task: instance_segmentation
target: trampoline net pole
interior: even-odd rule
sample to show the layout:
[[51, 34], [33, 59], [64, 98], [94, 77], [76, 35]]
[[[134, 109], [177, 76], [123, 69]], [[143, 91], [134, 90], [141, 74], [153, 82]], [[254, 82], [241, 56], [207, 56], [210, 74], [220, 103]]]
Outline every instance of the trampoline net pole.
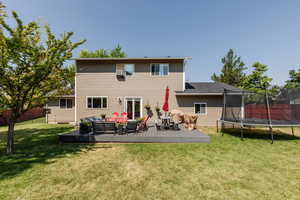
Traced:
[[272, 123], [270, 108], [269, 98], [268, 93], [267, 87], [265, 87], [265, 96], [266, 100], [267, 112], [268, 117], [269, 129], [271, 136], [271, 141], [272, 139], [271, 143], [273, 144], [274, 138], [273, 136]]
[[241, 138], [243, 141], [244, 137], [244, 132], [243, 131], [244, 127], [243, 123], [245, 115], [244, 117], [244, 92], [242, 92], [241, 105], [241, 114], [240, 112], [241, 116]]

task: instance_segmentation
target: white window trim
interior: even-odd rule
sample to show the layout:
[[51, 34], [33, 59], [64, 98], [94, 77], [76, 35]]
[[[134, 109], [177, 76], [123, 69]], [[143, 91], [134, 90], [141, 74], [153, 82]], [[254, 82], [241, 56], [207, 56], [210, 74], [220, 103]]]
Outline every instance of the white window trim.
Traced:
[[[135, 72], [135, 64], [133, 63], [125, 63], [123, 64], [125, 76], [131, 77], [134, 76]], [[133, 65], [133, 71], [132, 75], [127, 75], [125, 69], [125, 65]]]
[[[73, 100], [71, 98], [59, 98], [59, 108], [62, 109], [73, 109]], [[65, 99], [66, 101], [66, 107], [64, 108], [61, 107], [61, 99]], [[72, 107], [70, 108], [67, 107], [67, 100], [70, 99], [72, 102]]]
[[[207, 115], [207, 103], [205, 102], [195, 102], [194, 105], [194, 113], [200, 115]], [[204, 104], [205, 106], [205, 113], [196, 113], [196, 106], [197, 104], [201, 104], [199, 105]]]
[[[86, 108], [89, 109], [94, 109], [92, 110], [97, 109], [108, 109], [108, 105], [109, 107], [108, 102], [108, 96], [86, 96]], [[92, 108], [94, 107], [89, 108], [88, 105], [88, 98], [93, 98], [91, 99], [96, 98], [106, 98], [107, 100], [107, 104], [106, 108], [101, 107], [103, 108]], [[103, 99], [101, 102], [101, 105], [103, 105]], [[92, 101], [92, 106], [93, 104], [93, 99]]]
[[[127, 99], [136, 99], [134, 98], [140, 99], [140, 109], [141, 117], [143, 117], [143, 97], [139, 96], [125, 96], [124, 99], [124, 112], [128, 113], [127, 112]], [[128, 120], [130, 121], [134, 121], [137, 119], [132, 119], [134, 120]]]
[[[170, 64], [168, 63], [150, 63], [150, 76], [157, 77], [164, 77], [169, 76], [170, 72]], [[152, 65], [155, 64], [167, 64], [168, 66], [168, 71], [167, 75], [152, 75]]]

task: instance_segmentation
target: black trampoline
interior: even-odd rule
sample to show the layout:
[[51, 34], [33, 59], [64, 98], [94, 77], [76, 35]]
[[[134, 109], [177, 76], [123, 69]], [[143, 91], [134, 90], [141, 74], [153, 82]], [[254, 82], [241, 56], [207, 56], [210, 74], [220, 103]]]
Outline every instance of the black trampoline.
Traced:
[[264, 93], [257, 93], [242, 91], [244, 92], [239, 92], [227, 90], [224, 90], [224, 106], [222, 115], [221, 119], [222, 129], [226, 123], [232, 124], [236, 124], [241, 130], [241, 136], [243, 139], [243, 129], [246, 127], [268, 127], [269, 129], [271, 139], [273, 144], [274, 137], [272, 127], [292, 127], [292, 132], [294, 136], [294, 132], [293, 127], [300, 127], [300, 88], [293, 89], [282, 89], [277, 96], [270, 97], [266, 89]]

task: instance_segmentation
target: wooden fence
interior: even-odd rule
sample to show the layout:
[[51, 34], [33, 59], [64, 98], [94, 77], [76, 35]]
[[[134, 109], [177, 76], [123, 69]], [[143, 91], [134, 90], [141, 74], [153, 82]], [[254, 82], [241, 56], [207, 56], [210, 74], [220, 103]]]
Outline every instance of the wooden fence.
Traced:
[[[270, 105], [270, 109], [271, 119], [274, 120], [298, 121], [300, 121], [300, 105], [296, 104], [273, 104], [275, 105]], [[249, 104], [245, 106], [245, 118], [268, 119], [267, 108], [265, 104]]]
[[[45, 116], [45, 113], [43, 108], [35, 108], [28, 111], [23, 114], [18, 118], [18, 122], [26, 121], [29, 120], [34, 119], [36, 118]], [[0, 114], [0, 126], [5, 125], [7, 125], [7, 120], [8, 118], [11, 114], [11, 110], [6, 110]]]

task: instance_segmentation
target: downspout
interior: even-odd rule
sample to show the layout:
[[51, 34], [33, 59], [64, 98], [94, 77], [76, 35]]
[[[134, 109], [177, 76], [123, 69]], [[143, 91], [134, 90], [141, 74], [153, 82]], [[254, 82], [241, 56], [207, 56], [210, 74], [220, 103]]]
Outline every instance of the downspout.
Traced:
[[77, 125], [77, 60], [75, 60], [75, 86], [74, 90], [76, 91], [74, 91], [75, 95], [74, 93], [75, 98], [74, 101], [75, 99], [74, 105], [75, 103], [75, 110], [74, 108], [75, 116], [75, 125]]

